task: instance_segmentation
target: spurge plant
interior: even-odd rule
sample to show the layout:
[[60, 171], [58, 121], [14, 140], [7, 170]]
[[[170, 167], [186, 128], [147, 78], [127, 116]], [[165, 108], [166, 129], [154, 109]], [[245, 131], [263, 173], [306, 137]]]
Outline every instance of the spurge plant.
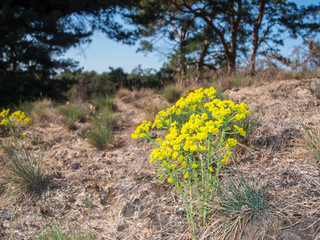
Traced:
[[[243, 136], [247, 133], [239, 126], [239, 122], [249, 114], [246, 103], [236, 104], [230, 100], [223, 100], [217, 99], [215, 95], [216, 91], [213, 87], [206, 89], [199, 89], [192, 92], [186, 97], [177, 101], [175, 105], [164, 111], [160, 111], [153, 123], [145, 121], [140, 125], [132, 135], [133, 139], [144, 138], [151, 142], [155, 148], [150, 156], [150, 162], [158, 165], [161, 179], [165, 179], [176, 188], [181, 195], [186, 209], [188, 222], [193, 227], [193, 233], [195, 233], [195, 227], [193, 218], [196, 212], [199, 214], [205, 223], [208, 216], [208, 211], [207, 206], [219, 188], [219, 172], [222, 167], [230, 161], [233, 147], [238, 144], [237, 140], [230, 137], [239, 134]], [[154, 141], [151, 137], [150, 132], [157, 129], [166, 129], [169, 133], [163, 138], [158, 138]]]

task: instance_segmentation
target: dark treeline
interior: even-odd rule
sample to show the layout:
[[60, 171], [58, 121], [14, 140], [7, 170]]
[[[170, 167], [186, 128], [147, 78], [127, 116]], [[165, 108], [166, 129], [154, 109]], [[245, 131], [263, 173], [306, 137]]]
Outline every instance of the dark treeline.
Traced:
[[52, 78], [56, 81], [68, 82], [70, 86], [68, 90], [64, 92], [64, 97], [72, 101], [85, 101], [97, 96], [112, 96], [119, 88], [126, 88], [131, 90], [135, 89], [148, 88], [159, 89], [170, 82], [172, 82], [172, 74], [164, 75], [164, 71], [157, 71], [153, 69], [149, 69], [143, 70], [140, 65], [139, 65], [129, 73], [124, 72], [122, 68], [110, 68], [109, 71], [99, 74], [93, 71], [88, 72], [84, 72], [80, 70], [58, 74]]
[[[90, 86], [96, 85], [106, 93], [119, 87], [137, 88], [144, 87], [161, 87], [165, 82], [173, 80], [183, 83], [190, 70], [198, 73], [195, 81], [199, 80], [205, 71], [223, 71], [233, 74], [241, 68], [253, 76], [257, 71], [257, 59], [264, 57], [280, 60], [286, 59], [280, 54], [280, 47], [286, 44], [285, 38], [301, 38], [311, 46], [312, 58], [319, 60], [319, 43], [317, 39], [320, 28], [320, 5], [299, 6], [292, 1], [280, 0], [236, 0], [232, 1], [226, 0], [197, 1], [191, 0], [143, 0], [135, 1], [129, 0], [93, 1], [85, 0], [81, 1], [67, 0], [62, 1], [50, 0], [0, 0], [0, 106], [28, 99], [34, 99], [40, 96], [62, 100], [66, 98], [66, 93], [76, 85], [88, 86], [86, 94], [90, 95]], [[158, 72], [136, 69], [135, 77], [118, 69], [111, 69], [109, 73], [99, 74], [76, 71], [77, 63], [70, 59], [62, 59], [63, 54], [71, 47], [88, 42], [95, 31], [100, 31], [110, 38], [125, 44], [139, 43], [139, 51], [149, 52], [158, 50], [158, 39], [165, 39], [167, 43], [167, 61], [162, 69]], [[131, 28], [126, 29], [116, 20], [120, 18]]]

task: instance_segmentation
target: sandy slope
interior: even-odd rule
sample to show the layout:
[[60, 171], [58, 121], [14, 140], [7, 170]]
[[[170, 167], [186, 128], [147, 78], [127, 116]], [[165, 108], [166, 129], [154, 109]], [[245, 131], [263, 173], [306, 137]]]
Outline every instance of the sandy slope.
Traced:
[[[43, 143], [33, 151], [42, 155], [46, 171], [51, 180], [46, 191], [40, 196], [29, 197], [19, 203], [13, 204], [6, 200], [0, 209], [0, 222], [5, 229], [12, 225], [14, 239], [34, 239], [35, 235], [47, 228], [54, 220], [59, 220], [62, 226], [74, 226], [80, 224], [83, 229], [89, 228], [96, 239], [189, 239], [187, 228], [181, 201], [168, 184], [164, 184], [158, 181], [155, 168], [147, 159], [153, 147], [143, 140], [133, 141], [130, 136], [138, 124], [148, 116], [134, 102], [117, 99], [121, 124], [116, 134], [116, 144], [105, 151], [98, 151], [88, 145], [85, 138], [85, 133], [89, 127], [88, 123], [78, 124], [78, 130], [68, 132], [62, 125], [60, 116], [53, 114], [42, 128], [35, 125], [33, 131], [38, 133]], [[261, 121], [254, 135], [257, 148], [245, 154], [239, 154], [238, 163], [241, 170], [255, 182], [263, 182], [273, 211], [264, 218], [255, 217], [247, 226], [241, 239], [257, 239], [263, 236], [268, 239], [316, 239], [320, 226], [320, 166], [308, 148], [299, 141], [301, 134], [293, 118], [289, 116], [288, 110], [295, 116], [308, 124], [319, 122], [315, 106], [314, 90], [320, 79], [291, 80], [269, 83], [262, 85], [229, 90], [224, 93], [234, 101], [247, 103], [253, 112], [259, 112]], [[201, 229], [198, 239], [216, 239], [209, 224], [208, 229]], [[147, 102], [157, 99], [161, 101], [162, 97], [153, 95], [137, 100]]]

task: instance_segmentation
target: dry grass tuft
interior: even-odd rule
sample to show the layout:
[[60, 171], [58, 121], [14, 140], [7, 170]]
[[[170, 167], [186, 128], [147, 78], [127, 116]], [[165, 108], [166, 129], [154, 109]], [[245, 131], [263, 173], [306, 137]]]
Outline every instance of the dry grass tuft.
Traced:
[[181, 97], [182, 91], [180, 88], [172, 84], [167, 86], [163, 89], [163, 94], [167, 101], [171, 103], [173, 103], [175, 102]]
[[160, 111], [165, 109], [169, 107], [169, 106], [165, 101], [165, 100], [160, 98], [160, 96], [156, 97], [153, 95], [151, 95], [146, 97], [139, 99], [141, 100], [136, 101], [133, 103], [135, 107], [142, 110], [145, 115], [146, 120], [154, 122], [156, 116], [159, 112]]
[[38, 100], [32, 103], [33, 106], [32, 107], [31, 116], [32, 120], [36, 122], [40, 122], [43, 124], [45, 124], [50, 118], [51, 114], [54, 109], [54, 105], [51, 99], [45, 98], [41, 100]]
[[155, 93], [154, 92], [152, 89], [148, 89], [132, 90], [133, 91], [126, 89], [122, 88], [116, 93], [115, 97], [122, 100], [124, 103], [128, 103], [136, 101], [144, 97], [151, 96]]
[[131, 95], [131, 91], [128, 89], [124, 88], [120, 88], [116, 94], [115, 95], [116, 98], [120, 99], [126, 96]]

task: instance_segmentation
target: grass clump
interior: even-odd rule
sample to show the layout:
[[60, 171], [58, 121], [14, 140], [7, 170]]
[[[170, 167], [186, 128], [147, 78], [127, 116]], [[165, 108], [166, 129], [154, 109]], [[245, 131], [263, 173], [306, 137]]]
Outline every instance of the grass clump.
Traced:
[[220, 184], [216, 195], [212, 202], [214, 205], [214, 209], [221, 214], [233, 219], [238, 217], [239, 215], [248, 217], [248, 218], [253, 216], [258, 213], [262, 212], [266, 210], [268, 206], [264, 196], [264, 190], [255, 186], [243, 177], [241, 173], [238, 173], [234, 176], [224, 175], [224, 183]]
[[92, 98], [90, 102], [95, 108], [97, 111], [101, 111], [106, 108], [107, 108], [113, 111], [117, 111], [118, 110], [117, 107], [116, 103], [115, 103], [113, 98], [109, 97], [98, 96], [93, 98]]
[[314, 90], [314, 94], [316, 98], [316, 99], [320, 99], [320, 83], [317, 83]]
[[163, 91], [164, 96], [168, 102], [172, 103], [176, 101], [181, 97], [182, 91], [175, 86], [176, 85], [171, 84], [171, 85], [166, 86]]
[[302, 134], [303, 140], [306, 145], [310, 147], [314, 155], [320, 164], [320, 122], [318, 123], [314, 126], [308, 126], [301, 121], [295, 118], [293, 114], [288, 110], [287, 110], [289, 113], [294, 119], [296, 123], [299, 127], [302, 132]]
[[50, 229], [48, 232], [44, 233], [41, 234], [36, 237], [36, 239], [43, 240], [90, 240], [93, 238], [92, 237], [91, 233], [85, 233], [82, 231], [81, 230], [80, 225], [78, 228], [70, 229], [72, 230], [67, 230], [62, 228], [59, 223], [55, 223]]
[[29, 101], [25, 101], [23, 102], [19, 102], [19, 103], [16, 107], [15, 105], [15, 109], [21, 110], [23, 112], [28, 116], [31, 116], [32, 111], [34, 107], [33, 104], [34, 106], [33, 102]]
[[93, 126], [103, 126], [108, 128], [112, 128], [116, 123], [117, 119], [114, 114], [113, 111], [107, 108], [106, 108], [102, 110], [100, 114], [94, 115], [92, 120]]
[[113, 139], [113, 135], [112, 131], [108, 128], [103, 126], [96, 126], [90, 130], [88, 134], [88, 143], [100, 150], [104, 150], [112, 141]]
[[6, 154], [6, 157], [0, 157], [1, 166], [4, 171], [0, 178], [0, 185], [5, 187], [5, 192], [9, 194], [21, 194], [25, 192], [35, 192], [40, 190], [43, 188], [44, 182], [41, 165], [41, 159], [34, 156], [25, 149], [18, 151], [12, 151]]
[[59, 108], [59, 112], [63, 115], [63, 121], [64, 125], [69, 129], [67, 130], [71, 130], [75, 128], [77, 122], [85, 122], [87, 118], [87, 113], [83, 107], [79, 105], [73, 104], [69, 105], [62, 106]]
[[241, 173], [237, 172], [233, 177], [225, 173], [223, 180], [220, 184], [213, 199], [209, 202], [208, 209], [212, 211], [215, 217], [215, 224], [219, 226], [219, 231], [221, 234], [221, 239], [238, 239], [240, 236], [245, 225], [253, 216], [265, 213], [268, 208], [268, 204], [266, 200], [263, 188], [259, 187], [245, 179]]
[[31, 115], [34, 119], [38, 119], [39, 121], [46, 120], [48, 117], [49, 112], [52, 107], [53, 109], [53, 101], [52, 103], [51, 99], [45, 98], [44, 99], [38, 100], [32, 103], [32, 111]]
[[117, 119], [111, 110], [107, 108], [104, 108], [102, 112], [97, 114], [93, 116], [91, 129], [88, 134], [88, 142], [93, 146], [100, 150], [102, 150], [106, 148], [113, 140], [113, 127], [115, 126]]
[[0, 158], [0, 167], [2, 173], [0, 177], [0, 188], [2, 189], [4, 195], [15, 195], [19, 196], [26, 192], [36, 192], [42, 189], [46, 183], [42, 170], [40, 157], [35, 156], [24, 146], [24, 141], [27, 137], [27, 133], [21, 133], [21, 128], [24, 127], [30, 123], [30, 119], [25, 116], [24, 112], [16, 111], [10, 114], [10, 109], [1, 111], [0, 116], [0, 125], [9, 131], [13, 143], [5, 144], [1, 141], [0, 146], [3, 149], [4, 153]]

